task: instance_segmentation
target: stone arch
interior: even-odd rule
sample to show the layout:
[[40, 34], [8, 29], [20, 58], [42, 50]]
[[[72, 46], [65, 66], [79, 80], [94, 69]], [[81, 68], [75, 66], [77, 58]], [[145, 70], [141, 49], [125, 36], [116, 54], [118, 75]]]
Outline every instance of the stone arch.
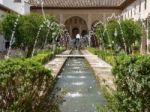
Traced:
[[92, 29], [96, 27], [95, 26], [99, 21], [100, 20], [96, 20], [92, 23], [91, 27]]
[[[82, 34], [81, 35], [85, 34], [85, 31], [86, 33], [88, 29], [87, 24], [87, 22], [82, 18], [78, 16], [73, 16], [69, 18], [65, 21], [64, 26], [65, 24], [66, 28], [72, 37], [73, 38], [75, 38], [75, 35], [78, 33]], [[74, 30], [75, 29], [77, 30]]]

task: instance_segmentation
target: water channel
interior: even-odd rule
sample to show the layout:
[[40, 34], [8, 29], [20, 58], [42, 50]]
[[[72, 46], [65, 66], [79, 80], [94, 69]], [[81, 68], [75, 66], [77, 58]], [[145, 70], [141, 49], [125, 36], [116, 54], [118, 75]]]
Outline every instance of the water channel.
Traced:
[[68, 59], [63, 68], [62, 71], [58, 77], [59, 78], [57, 82], [54, 90], [59, 88], [61, 90], [55, 93], [55, 94], [59, 95], [63, 94], [63, 101], [60, 105], [59, 103], [59, 108], [61, 112], [96, 112], [96, 107], [102, 105], [103, 105], [107, 102], [106, 101], [100, 90], [100, 88], [98, 84], [97, 83], [96, 79], [92, 70], [87, 62], [84, 58], [68, 58]]

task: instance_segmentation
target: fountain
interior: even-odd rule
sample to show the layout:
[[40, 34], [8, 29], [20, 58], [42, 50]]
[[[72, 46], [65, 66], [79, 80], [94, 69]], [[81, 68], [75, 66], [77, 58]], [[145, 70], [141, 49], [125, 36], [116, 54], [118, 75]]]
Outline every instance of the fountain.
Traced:
[[43, 23], [42, 26], [41, 24], [37, 33], [33, 47], [33, 49], [31, 57], [33, 57], [35, 52], [35, 48], [40, 34], [42, 27], [43, 29]]
[[[126, 47], [124, 35], [121, 25], [120, 21], [121, 21], [120, 17], [121, 18], [119, 15], [117, 17], [114, 12], [110, 17], [107, 17], [106, 21], [107, 19], [107, 23], [108, 22], [113, 19], [113, 18], [117, 20], [118, 25], [119, 25], [122, 37], [124, 46], [125, 47], [125, 51], [126, 51]], [[103, 36], [106, 31], [109, 41], [109, 44], [111, 45], [109, 45], [112, 49], [112, 45], [114, 42], [110, 40], [109, 35], [107, 31], [106, 23], [104, 26], [104, 23], [101, 21], [100, 21], [96, 24], [95, 24], [94, 28], [95, 27], [99, 24], [102, 24], [104, 28]], [[117, 34], [117, 29], [115, 29], [114, 36], [117, 37], [118, 33]]]
[[121, 22], [121, 18], [118, 14], [118, 16], [115, 15], [115, 13], [113, 13], [112, 16], [107, 18], [107, 21], [109, 21], [113, 19], [114, 17], [117, 21], [118, 25], [119, 25], [122, 37], [124, 46], [125, 47], [125, 51], [127, 51], [127, 47], [125, 43], [125, 39], [123, 30], [121, 24], [120, 20]]
[[[61, 102], [58, 104], [60, 111], [61, 112], [96, 112], [96, 107], [99, 106], [103, 106], [106, 104], [106, 100], [103, 95], [102, 95], [98, 84], [97, 83], [96, 79], [93, 72], [90, 68], [90, 66], [89, 66], [84, 58], [69, 58], [66, 62], [60, 74], [57, 82], [55, 86], [52, 95], [53, 93], [56, 97], [55, 98], [62, 96], [63, 102]], [[74, 54], [76, 55], [80, 53], [76, 50], [72, 52], [73, 56]], [[61, 91], [56, 91], [59, 89]], [[52, 98], [51, 95], [50, 98]]]
[[5, 57], [5, 59], [8, 59], [10, 56], [11, 49], [13, 44], [14, 44], [15, 39], [14, 34], [15, 36], [15, 31], [18, 24], [19, 19], [20, 15], [18, 13], [16, 20], [14, 24], [14, 28], [13, 28], [11, 37], [9, 47], [7, 53]]
[[109, 37], [109, 35], [107, 30], [106, 23], [105, 25], [102, 21], [98, 21], [94, 26], [96, 29], [97, 25], [101, 24], [101, 26], [102, 24], [104, 28], [103, 35], [100, 35], [104, 38], [103, 36], [105, 35], [105, 31], [108, 37], [108, 40], [110, 45], [109, 45], [111, 48], [112, 44], [112, 43]]

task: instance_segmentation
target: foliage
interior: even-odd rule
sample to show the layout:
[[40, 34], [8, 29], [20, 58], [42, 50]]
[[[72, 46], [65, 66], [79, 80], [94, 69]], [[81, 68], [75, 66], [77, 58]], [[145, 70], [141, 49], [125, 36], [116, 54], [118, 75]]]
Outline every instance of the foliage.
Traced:
[[25, 111], [35, 111], [35, 110], [39, 105], [42, 100], [45, 96], [45, 95], [51, 87], [52, 89], [53, 83], [53, 78], [50, 71], [45, 69], [41, 64], [33, 60], [19, 59], [11, 59], [3, 61], [0, 64], [0, 85], [1, 101], [2, 101], [0, 104], [1, 111], [12, 111], [16, 112]]
[[39, 62], [43, 64], [44, 64], [54, 57], [54, 55], [59, 53], [65, 50], [63, 49], [65, 48], [59, 47], [61, 48], [57, 48], [56, 51], [57, 52], [53, 52], [50, 50], [42, 50], [38, 52], [37, 53], [37, 54], [30, 58], [27, 58], [32, 61], [33, 60], [37, 62]]
[[96, 36], [99, 40], [100, 44], [103, 50], [104, 49], [110, 47], [108, 46], [109, 44], [108, 36], [106, 32], [105, 28], [103, 24], [98, 24], [96, 28]]
[[118, 50], [118, 48], [123, 49], [124, 49], [123, 38], [122, 39], [121, 29], [118, 22], [115, 20], [113, 20], [111, 21], [106, 24], [107, 28], [108, 36], [110, 47], [114, 50]]
[[[150, 88], [150, 58], [149, 56], [133, 55], [131, 56], [127, 55], [123, 55], [122, 54], [115, 56], [114, 54], [113, 57], [113, 62], [112, 60], [113, 69], [112, 71], [115, 78], [114, 79], [116, 87], [116, 91], [109, 95], [104, 95], [106, 96], [108, 101], [108, 105], [105, 107], [98, 108], [98, 111], [106, 112], [110, 111], [115, 112], [128, 112], [126, 111], [133, 112], [149, 112], [150, 110], [150, 92], [149, 94]], [[109, 53], [106, 53], [97, 49], [91, 48], [90, 47], [89, 51], [97, 55], [103, 59], [108, 62], [110, 62], [110, 60], [107, 60], [107, 57], [110, 56]]]
[[55, 55], [50, 51], [48, 52], [49, 51], [45, 52], [41, 52], [34, 56], [28, 59], [30, 60], [34, 60], [43, 64], [46, 64], [44, 63], [49, 62], [47, 61]]
[[[7, 14], [2, 21], [2, 27], [4, 35], [7, 40], [10, 40], [13, 30], [15, 31], [15, 36], [14, 34], [15, 40], [15, 44], [13, 44], [13, 47], [20, 48], [27, 52], [27, 57], [30, 57], [33, 51], [34, 47], [39, 48], [43, 48], [44, 44], [45, 44], [45, 40], [52, 40], [50, 39], [52, 35], [55, 31], [56, 35], [58, 35], [59, 31], [59, 26], [54, 25], [50, 27], [52, 28], [50, 30], [49, 28], [49, 24], [47, 23], [55, 23], [55, 19], [54, 18], [50, 16], [46, 17], [47, 20], [43, 20], [45, 19], [40, 15], [36, 14], [32, 14], [21, 16], [20, 16], [18, 20], [18, 24], [17, 24], [15, 29], [14, 30], [14, 25], [18, 17], [16, 14], [13, 13]], [[40, 33], [39, 31], [39, 36], [37, 37], [40, 27], [42, 27]], [[47, 32], [51, 32], [47, 36], [49, 37], [47, 38], [46, 37]], [[36, 42], [36, 46], [35, 44]], [[48, 42], [47, 44], [49, 44]]]
[[115, 95], [117, 103], [116, 104], [116, 109], [120, 112], [120, 111], [124, 112], [128, 111], [129, 112], [149, 112], [150, 110], [150, 88], [150, 57], [148, 56], [123, 56], [118, 58], [117, 59], [115, 65], [113, 68], [113, 73], [115, 77], [115, 81], [117, 88], [116, 94]]
[[130, 53], [131, 53], [131, 48], [134, 43], [135, 45], [137, 41], [138, 43], [141, 39], [142, 31], [140, 24], [132, 20], [124, 20], [126, 21], [122, 21], [121, 24], [124, 36], [124, 40], [127, 48], [126, 50], [128, 50], [125, 52]]
[[[51, 94], [51, 90], [53, 89], [54, 83], [55, 82], [52, 76], [51, 75], [51, 71], [47, 70], [40, 64], [44, 64], [49, 61], [48, 60], [54, 56], [54, 55], [55, 54], [48, 50], [38, 51], [32, 58], [21, 59], [19, 58], [12, 58], [8, 60], [1, 60], [0, 67], [0, 97], [2, 102], [0, 102], [0, 111], [8, 111], [17, 112], [26, 111], [24, 112], [31, 111], [35, 111], [35, 112], [40, 110], [41, 112], [43, 111], [42, 109], [46, 107], [45, 101], [50, 103], [48, 105], [54, 106], [54, 110], [50, 110], [54, 112], [56, 107], [57, 109], [57, 104], [52, 104], [57, 102], [47, 101], [46, 99], [48, 98], [48, 94]], [[58, 53], [62, 52], [65, 49], [61, 48], [57, 48]]]
[[96, 55], [110, 64], [113, 65], [114, 61], [114, 56], [112, 52], [110, 51], [105, 51], [94, 48], [89, 48], [88, 50], [92, 53]]
[[[2, 28], [4, 35], [6, 39], [7, 40], [11, 38], [12, 32], [14, 28], [14, 24], [17, 18], [17, 15], [15, 13], [11, 13], [9, 14], [3, 18], [2, 23]], [[18, 25], [17, 26], [18, 28]], [[15, 36], [16, 38], [16, 35]]]
[[103, 25], [104, 24], [101, 24], [97, 25], [96, 29], [96, 33], [97, 37], [101, 40], [100, 41], [103, 50], [110, 48], [114, 51], [117, 52], [121, 52], [119, 51], [123, 50], [128, 54], [132, 52], [132, 46], [135, 45], [139, 44], [141, 38], [142, 32], [141, 27], [139, 23], [132, 20], [127, 20], [119, 21], [113, 20]]

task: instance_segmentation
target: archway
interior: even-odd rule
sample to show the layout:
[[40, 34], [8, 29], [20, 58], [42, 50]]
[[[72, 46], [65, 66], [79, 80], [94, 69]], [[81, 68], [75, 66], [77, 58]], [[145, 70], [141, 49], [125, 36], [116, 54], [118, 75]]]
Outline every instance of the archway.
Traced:
[[72, 17], [67, 20], [66, 20], [65, 24], [66, 28], [70, 34], [72, 38], [75, 38], [75, 35], [78, 33], [80, 33], [82, 36], [87, 34], [87, 29], [88, 31], [87, 25], [85, 20], [80, 17], [76, 16]]

